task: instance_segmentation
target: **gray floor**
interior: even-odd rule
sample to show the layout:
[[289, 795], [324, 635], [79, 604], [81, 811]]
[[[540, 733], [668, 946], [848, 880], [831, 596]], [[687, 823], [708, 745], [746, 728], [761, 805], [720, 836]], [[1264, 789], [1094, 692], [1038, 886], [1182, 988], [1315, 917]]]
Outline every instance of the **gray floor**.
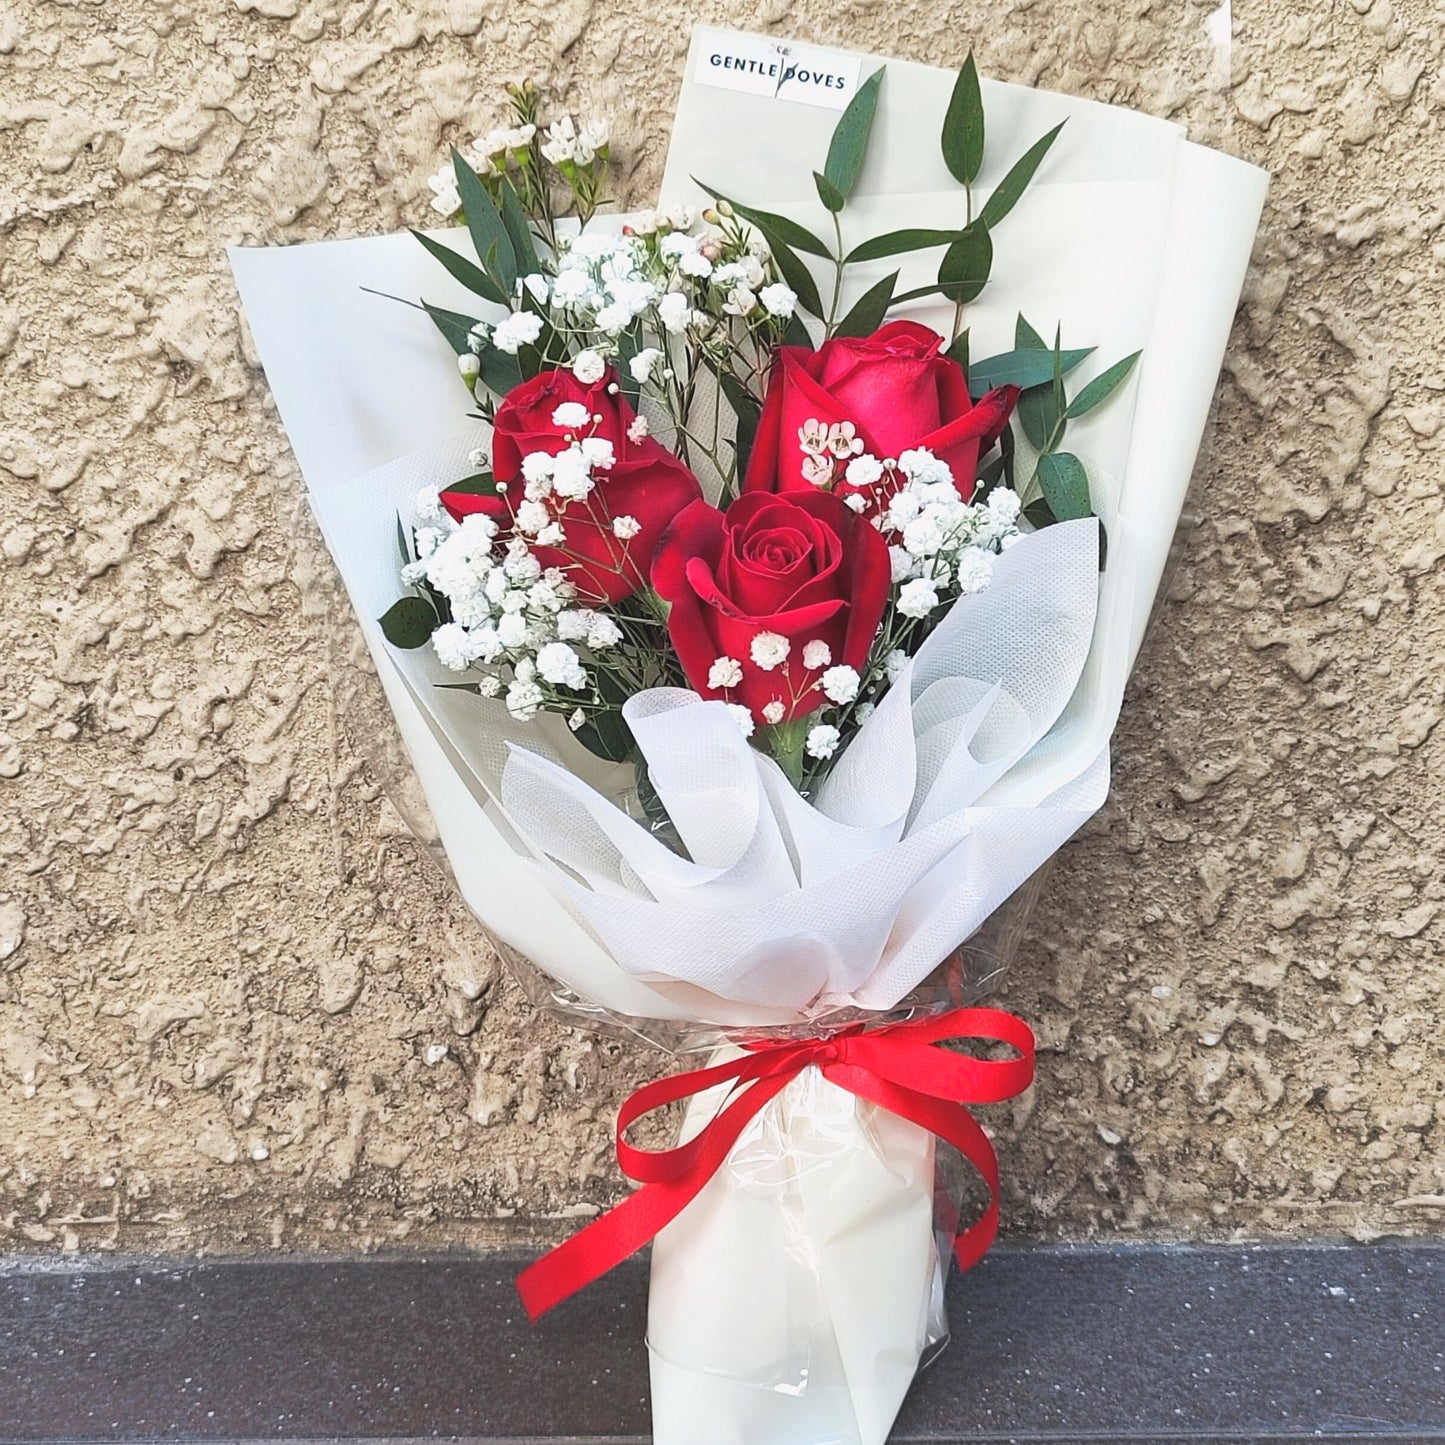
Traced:
[[[511, 1292], [517, 1259], [449, 1256], [428, 1260], [105, 1261], [0, 1266], [0, 1439], [8, 1441], [397, 1441], [439, 1437], [481, 1441], [635, 1442], [647, 1440], [644, 1265], [634, 1261], [531, 1328]], [[1361, 1247], [999, 1247], [975, 1272], [951, 1280], [952, 1345], [915, 1386], [893, 1435], [895, 1442], [1445, 1440], [1445, 1246], [1379, 1245]]]

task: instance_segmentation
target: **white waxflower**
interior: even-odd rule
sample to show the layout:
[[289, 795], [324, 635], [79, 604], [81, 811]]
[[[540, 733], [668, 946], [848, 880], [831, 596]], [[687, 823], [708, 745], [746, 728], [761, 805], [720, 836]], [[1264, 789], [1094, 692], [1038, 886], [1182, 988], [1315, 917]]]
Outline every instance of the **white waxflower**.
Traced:
[[619, 625], [609, 616], [601, 613], [593, 613], [586, 635], [587, 645], [594, 650], [601, 651], [614, 647], [623, 638]]
[[587, 677], [578, 655], [572, 647], [565, 642], [557, 641], [548, 643], [537, 652], [536, 663], [538, 672], [546, 682], [554, 686], [564, 686], [577, 691], [587, 686]]
[[918, 578], [904, 583], [898, 594], [897, 608], [904, 617], [923, 618], [928, 616], [938, 604], [938, 596], [933, 582], [925, 578]]
[[696, 254], [699, 248], [698, 239], [684, 232], [675, 230], [662, 238], [658, 247], [660, 256], [669, 260], [679, 260], [684, 256]]
[[618, 334], [628, 326], [632, 319], [632, 314], [628, 306], [618, 302], [611, 302], [598, 310], [595, 317], [595, 323], [598, 328], [612, 335]]
[[531, 312], [515, 312], [496, 325], [492, 338], [492, 344], [497, 350], [516, 355], [521, 346], [534, 343], [540, 335], [543, 325], [541, 317]]
[[770, 671], [781, 665], [788, 657], [790, 650], [789, 640], [780, 634], [768, 631], [761, 631], [753, 638], [750, 645], [750, 654], [753, 662], [763, 671]]
[[796, 293], [781, 282], [764, 286], [758, 294], [758, 298], [769, 315], [781, 318], [791, 317], [794, 313], [797, 300]]
[[594, 118], [583, 122], [578, 137], [584, 147], [594, 152], [600, 152], [608, 147], [610, 140], [610, 124], [604, 119]]
[[882, 464], [876, 457], [866, 454], [855, 457], [849, 461], [845, 470], [846, 480], [852, 485], [860, 487], [871, 486], [882, 478], [884, 471]]
[[545, 696], [540, 686], [533, 682], [514, 679], [507, 691], [505, 702], [508, 710], [515, 719], [525, 722], [533, 719], [545, 700]]
[[547, 139], [540, 148], [545, 159], [559, 166], [576, 158], [578, 137], [571, 117], [564, 115], [546, 129]]
[[993, 564], [991, 556], [980, 547], [967, 547], [958, 558], [957, 581], [960, 592], [966, 595], [976, 593], [986, 588], [992, 580]]
[[659, 349], [648, 347], [638, 352], [629, 362], [629, 369], [634, 380], [640, 384], [648, 382], [657, 363], [663, 359], [663, 354]]
[[588, 424], [590, 420], [590, 413], [587, 407], [580, 402], [571, 401], [562, 403], [553, 410], [552, 421], [556, 426], [575, 430]]
[[588, 349], [577, 354], [572, 363], [572, 370], [577, 380], [585, 385], [591, 385], [601, 380], [607, 369], [607, 362], [597, 350]]
[[754, 719], [749, 709], [741, 704], [726, 704], [729, 711], [745, 738], [751, 737], [755, 729]]
[[745, 267], [734, 261], [718, 265], [714, 270], [712, 279], [714, 284], [722, 288], [729, 288], [741, 284], [746, 284], [747, 274]]
[[464, 671], [475, 659], [476, 654], [469, 635], [465, 629], [453, 621], [443, 625], [434, 630], [431, 636], [432, 645], [439, 661], [449, 670]]
[[762, 708], [763, 721], [771, 726], [783, 722], [787, 709], [781, 701], [776, 699], [769, 702]]
[[835, 726], [820, 724], [810, 729], [806, 739], [805, 750], [810, 756], [820, 759], [828, 759], [834, 756], [841, 740], [840, 732]]
[[475, 382], [480, 373], [481, 367], [479, 357], [469, 352], [458, 356], [457, 361], [458, 369], [462, 377], [469, 385]]
[[832, 659], [831, 647], [826, 642], [820, 639], [815, 639], [805, 644], [802, 655], [803, 664], [808, 670], [813, 671], [828, 667]]
[[721, 690], [736, 687], [741, 683], [743, 675], [741, 663], [734, 658], [723, 656], [716, 659], [711, 666], [708, 675], [708, 685], [710, 689]]
[[626, 542], [638, 536], [642, 530], [640, 522], [633, 516], [624, 513], [613, 520], [611, 529], [615, 538]]
[[655, 234], [665, 223], [666, 218], [657, 211], [653, 210], [644, 210], [634, 214], [629, 224], [633, 234], [640, 236], [649, 236]]
[[444, 217], [449, 217], [461, 209], [461, 203], [455, 180], [455, 174], [451, 165], [445, 165], [428, 178], [428, 185], [433, 194], [430, 204], [432, 208]]
[[681, 256], [678, 262], [678, 268], [683, 274], [700, 279], [705, 279], [713, 275], [714, 269], [713, 262], [699, 251], [694, 250]]
[[693, 206], [683, 205], [673, 205], [666, 208], [665, 215], [668, 224], [677, 231], [689, 231], [693, 226], [696, 220], [696, 214]]
[[668, 292], [657, 302], [657, 310], [660, 321], [668, 333], [679, 334], [685, 330], [691, 317], [691, 306], [687, 296], [680, 292]]
[[840, 665], [827, 670], [820, 681], [824, 694], [834, 703], [844, 705], [855, 700], [859, 691], [861, 680], [856, 670], [851, 667]]

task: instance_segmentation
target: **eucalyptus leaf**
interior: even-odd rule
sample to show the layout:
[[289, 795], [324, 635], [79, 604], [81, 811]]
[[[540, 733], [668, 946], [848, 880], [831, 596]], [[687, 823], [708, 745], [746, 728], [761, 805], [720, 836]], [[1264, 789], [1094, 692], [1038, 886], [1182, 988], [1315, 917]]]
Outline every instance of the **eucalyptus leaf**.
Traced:
[[917, 228], [909, 228], [881, 234], [854, 247], [845, 257], [845, 263], [850, 264], [879, 259], [907, 252], [946, 246], [957, 240], [963, 233], [958, 230], [940, 230]]
[[949, 171], [960, 184], [971, 186], [981, 169], [985, 140], [985, 121], [977, 71], [972, 51], [970, 52], [955, 82], [945, 118], [941, 140], [942, 154]]
[[456, 252], [420, 232], [414, 230], [410, 232], [434, 258], [463, 286], [483, 298], [504, 306], [510, 305], [511, 297], [489, 275], [478, 266]]
[[474, 682], [459, 682], [455, 683], [437, 683], [432, 685], [439, 690], [452, 690], [465, 692], [480, 696], [481, 692], [480, 685]]
[[640, 321], [635, 321], [617, 336], [616, 374], [620, 389], [635, 409], [639, 403], [641, 386], [632, 375], [629, 364], [642, 348], [642, 327]]
[[[523, 367], [519, 356], [500, 351], [489, 344], [484, 348], [479, 357], [481, 368], [480, 379], [487, 389], [501, 400], [523, 382]], [[530, 374], [535, 374], [536, 368]]]
[[482, 471], [470, 475], [447, 486], [441, 490], [468, 495], [495, 496], [499, 495], [494, 475], [489, 471]]
[[843, 337], [867, 337], [880, 327], [893, 301], [893, 293], [899, 273], [895, 271], [870, 287], [858, 300], [838, 325], [834, 334]]
[[795, 313], [789, 317], [784, 332], [783, 340], [785, 344], [798, 347], [810, 351], [815, 349], [811, 335], [801, 317]]
[[477, 174], [453, 146], [451, 153], [458, 191], [470, 236], [477, 253], [509, 296], [518, 278], [517, 260], [512, 243], [500, 213]]
[[1003, 472], [1004, 484], [1012, 490], [1016, 490], [1015, 470], [1016, 454], [1016, 445], [1014, 435], [1011, 427], [1006, 426], [1000, 437], [1000, 452], [1003, 463]]
[[1002, 478], [1005, 462], [1004, 456], [1000, 453], [979, 467], [975, 479], [975, 488], [970, 500], [975, 503], [985, 500], [989, 492], [997, 486]]
[[1058, 452], [1041, 456], [1038, 463], [1038, 477], [1043, 494], [1055, 518], [1060, 521], [1072, 520], [1093, 515], [1086, 470], [1077, 457], [1069, 453]]
[[1016, 413], [1026, 437], [1035, 450], [1042, 451], [1047, 447], [1060, 418], [1060, 410], [1055, 403], [1052, 384], [1050, 380], [1024, 390], [1019, 397]]
[[1018, 202], [1065, 123], [1061, 122], [1024, 153], [985, 202], [980, 214], [981, 222], [991, 230], [1001, 222]]
[[408, 565], [413, 561], [411, 542], [408, 532], [398, 511], [397, 516], [397, 536], [402, 565]]
[[500, 208], [501, 218], [515, 255], [519, 274], [528, 275], [540, 272], [540, 265], [532, 232], [523, 208], [510, 179], [504, 179], [501, 186], [502, 203]]
[[1036, 528], [1042, 528], [1053, 524], [1059, 520], [1054, 515], [1048, 503], [1044, 498], [1040, 497], [1027, 504], [1022, 510], [1022, 514], [1029, 523]]
[[966, 328], [953, 341], [945, 350], [945, 354], [958, 365], [967, 378], [969, 372], [969, 356], [970, 334]]
[[804, 261], [785, 243], [770, 237], [769, 243], [773, 258], [787, 286], [796, 293], [800, 305], [815, 316], [822, 317], [823, 306], [815, 279]]
[[846, 203], [846, 198], [826, 175], [815, 171], [813, 177], [820, 200], [827, 210], [835, 214], [842, 211]]
[[384, 636], [393, 646], [406, 650], [413, 650], [425, 644], [438, 624], [437, 615], [431, 603], [422, 596], [410, 595], [397, 600], [379, 620]]
[[964, 230], [948, 248], [940, 264], [938, 275], [940, 288], [947, 299], [966, 304], [976, 299], [988, 281], [993, 257], [992, 241], [986, 228], [977, 223]]
[[[999, 386], [1012, 385], [1024, 389], [1052, 381], [1054, 357], [1051, 347], [1029, 347], [986, 358], [972, 364], [969, 371], [970, 394], [978, 396]], [[1066, 375], [1092, 354], [1094, 348], [1062, 351], [1060, 358], [1062, 369]]]
[[[823, 174], [843, 199], [851, 193], [861, 169], [876, 109], [885, 68], [880, 67], [859, 87], [835, 126]], [[830, 210], [841, 209], [841, 203], [837, 207], [829, 206]]]
[[423, 301], [421, 305], [458, 356], [471, 353], [470, 334], [473, 327], [478, 324], [476, 318], [430, 305]]
[[735, 452], [739, 479], [745, 475], [761, 414], [761, 406], [741, 380], [730, 370], [723, 369], [719, 373], [719, 385], [736, 418]]
[[1107, 369], [1083, 387], [1068, 406], [1066, 414], [1070, 419], [1084, 415], [1104, 402], [1130, 374], [1141, 353], [1135, 352]]
[[832, 260], [832, 252], [824, 242], [806, 228], [787, 218], [738, 203], [694, 177], [694, 183], [718, 201], [726, 201], [740, 217], [754, 225], [772, 245], [776, 239], [791, 248]]
[[1021, 313], [1017, 317], [1015, 332], [1015, 345], [1017, 349], [1042, 350], [1049, 353], [1052, 349], [1032, 327]]

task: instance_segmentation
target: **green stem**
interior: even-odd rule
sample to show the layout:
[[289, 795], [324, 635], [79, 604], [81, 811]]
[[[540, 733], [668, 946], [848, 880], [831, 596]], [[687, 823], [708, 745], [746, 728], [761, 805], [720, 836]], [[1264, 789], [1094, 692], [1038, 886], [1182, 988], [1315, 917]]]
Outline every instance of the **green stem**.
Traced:
[[801, 791], [805, 770], [805, 756], [804, 751], [809, 725], [808, 718], [797, 718], [776, 725], [769, 729], [766, 738], [768, 750], [795, 788]]
[[838, 308], [840, 303], [845, 262], [844, 263], [840, 221], [838, 212], [831, 212], [835, 235], [835, 254], [833, 258], [835, 266], [834, 286], [825, 331], [825, 339], [832, 336], [836, 322]]

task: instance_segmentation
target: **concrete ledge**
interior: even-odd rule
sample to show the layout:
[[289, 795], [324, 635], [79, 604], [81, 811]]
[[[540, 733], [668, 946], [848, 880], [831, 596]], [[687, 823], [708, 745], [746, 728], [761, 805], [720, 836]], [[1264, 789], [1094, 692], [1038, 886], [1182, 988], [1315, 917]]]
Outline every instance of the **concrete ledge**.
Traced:
[[[631, 1445], [648, 1440], [644, 1264], [634, 1261], [530, 1328], [511, 1291], [517, 1256], [451, 1256], [429, 1258], [13, 1261], [0, 1267], [0, 1440], [29, 1442], [416, 1441], [441, 1437], [499, 1445], [566, 1441], [573, 1445]], [[1445, 1441], [1445, 1245], [1319, 1246], [1315, 1247], [1001, 1246], [974, 1273], [951, 1279], [952, 1345], [915, 1386], [893, 1435], [896, 1442]]]

